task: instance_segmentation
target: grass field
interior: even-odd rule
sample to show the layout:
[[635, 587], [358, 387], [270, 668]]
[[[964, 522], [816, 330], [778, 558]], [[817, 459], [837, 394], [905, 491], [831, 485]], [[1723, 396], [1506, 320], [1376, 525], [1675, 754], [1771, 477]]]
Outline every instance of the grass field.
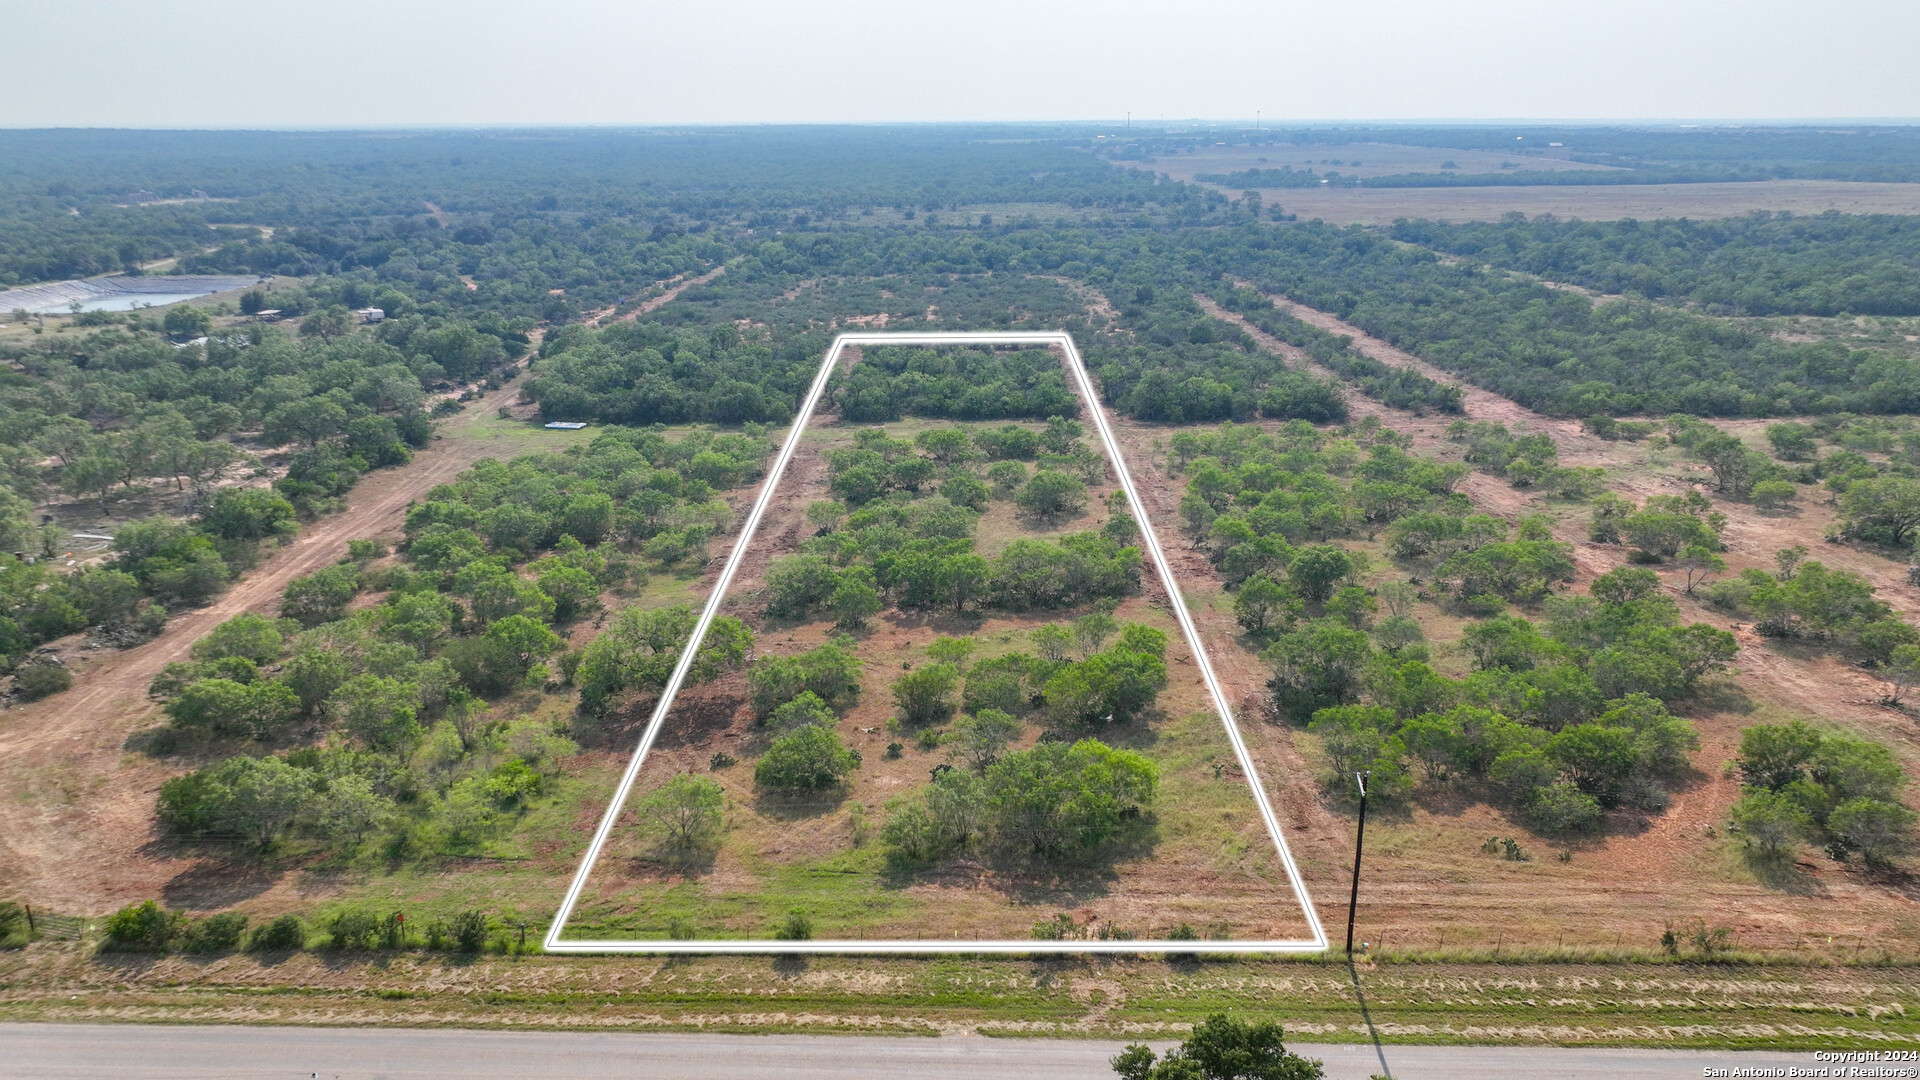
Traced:
[[94, 956], [73, 943], [49, 942], [0, 956], [0, 1020], [222, 1023], [745, 1032], [809, 1031], [914, 1035], [963, 1034], [1134, 1039], [1174, 1035], [1214, 1011], [1281, 1021], [1293, 1042], [1389, 1042], [1799, 1049], [1909, 1046], [1920, 1033], [1920, 989], [1910, 969], [1857, 965], [1507, 960], [1489, 963], [1388, 957], [1350, 967], [1335, 960], [1037, 959], [960, 955], [930, 959], [850, 957], [624, 959], [321, 954], [206, 959]]
[[1809, 215], [1833, 210], [1853, 214], [1920, 214], [1920, 184], [1784, 180], [1755, 183], [1451, 188], [1272, 189], [1261, 192], [1268, 208], [1276, 204], [1303, 220], [1318, 218], [1341, 224], [1385, 225], [1399, 218], [1424, 218], [1445, 221], [1497, 220], [1508, 212], [1592, 220], [1736, 217], [1759, 209]]

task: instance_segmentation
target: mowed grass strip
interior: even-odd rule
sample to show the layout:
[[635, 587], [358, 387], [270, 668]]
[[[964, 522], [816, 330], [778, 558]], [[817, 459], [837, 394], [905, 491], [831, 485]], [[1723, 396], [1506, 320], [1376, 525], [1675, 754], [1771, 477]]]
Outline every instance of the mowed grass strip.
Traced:
[[460, 958], [426, 954], [232, 956], [204, 959], [95, 955], [77, 943], [43, 942], [0, 958], [0, 1020], [243, 1023], [738, 1031], [847, 1031], [1072, 1036], [1118, 1039], [1170, 1035], [1216, 1011], [1276, 1019], [1302, 1040], [1351, 1043], [1377, 1035], [1383, 1042], [1596, 1045], [1802, 1050], [1832, 1045], [1889, 1046], [1920, 1038], [1920, 970], [1912, 966], [1803, 966], [1732, 963], [1365, 963], [1355, 970], [1336, 960], [942, 957]]

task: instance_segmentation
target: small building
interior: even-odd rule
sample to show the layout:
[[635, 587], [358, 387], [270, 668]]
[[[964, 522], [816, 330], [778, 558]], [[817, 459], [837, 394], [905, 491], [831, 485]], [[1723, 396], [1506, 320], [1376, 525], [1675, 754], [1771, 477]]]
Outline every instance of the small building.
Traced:
[[544, 427], [549, 429], [568, 430], [580, 430], [589, 426], [584, 422], [575, 422], [558, 421], [546, 423]]
[[376, 307], [369, 307], [357, 310], [353, 313], [360, 318], [363, 323], [372, 324], [382, 322], [386, 316], [383, 309]]
[[283, 314], [281, 309], [263, 309], [254, 313], [254, 317], [257, 321], [266, 322], [271, 322], [278, 321]]

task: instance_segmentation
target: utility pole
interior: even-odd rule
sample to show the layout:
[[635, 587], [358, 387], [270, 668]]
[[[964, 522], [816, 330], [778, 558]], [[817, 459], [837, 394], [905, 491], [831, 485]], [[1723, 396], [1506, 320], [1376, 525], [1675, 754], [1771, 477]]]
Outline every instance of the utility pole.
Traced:
[[1370, 771], [1356, 773], [1356, 781], [1360, 797], [1354, 866], [1351, 891], [1346, 943], [1346, 953], [1350, 959], [1353, 954], [1354, 931], [1367, 805], [1367, 791], [1365, 785], [1365, 778], [1370, 775]]

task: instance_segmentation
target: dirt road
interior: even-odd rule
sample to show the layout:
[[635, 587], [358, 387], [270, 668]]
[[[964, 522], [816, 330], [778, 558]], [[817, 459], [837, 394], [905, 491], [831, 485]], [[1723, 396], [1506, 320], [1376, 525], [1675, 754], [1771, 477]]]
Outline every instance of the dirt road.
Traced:
[[463, 428], [491, 416], [518, 393], [517, 380], [471, 404], [461, 415], [440, 425], [440, 437], [406, 466], [369, 473], [350, 494], [346, 510], [303, 528], [290, 545], [275, 551], [209, 606], [175, 616], [156, 639], [123, 651], [82, 654], [76, 688], [39, 702], [0, 712], [0, 759], [7, 762], [0, 788], [0, 889], [61, 910], [93, 912], [150, 896], [183, 865], [152, 844], [152, 809], [157, 786], [179, 768], [124, 749], [129, 735], [153, 724], [158, 709], [145, 693], [150, 680], [170, 662], [187, 659], [190, 645], [219, 623], [241, 612], [272, 612], [290, 579], [328, 566], [344, 555], [348, 540], [396, 532], [409, 503], [497, 450], [485, 440], [459, 437]]
[[587, 325], [594, 327], [602, 326], [610, 322], [628, 322], [650, 313], [676, 298], [687, 289], [709, 282], [723, 273], [725, 269], [723, 265], [697, 277], [672, 279], [663, 293], [640, 304], [626, 314], [614, 317], [615, 308], [609, 308], [595, 314], [587, 320]]

